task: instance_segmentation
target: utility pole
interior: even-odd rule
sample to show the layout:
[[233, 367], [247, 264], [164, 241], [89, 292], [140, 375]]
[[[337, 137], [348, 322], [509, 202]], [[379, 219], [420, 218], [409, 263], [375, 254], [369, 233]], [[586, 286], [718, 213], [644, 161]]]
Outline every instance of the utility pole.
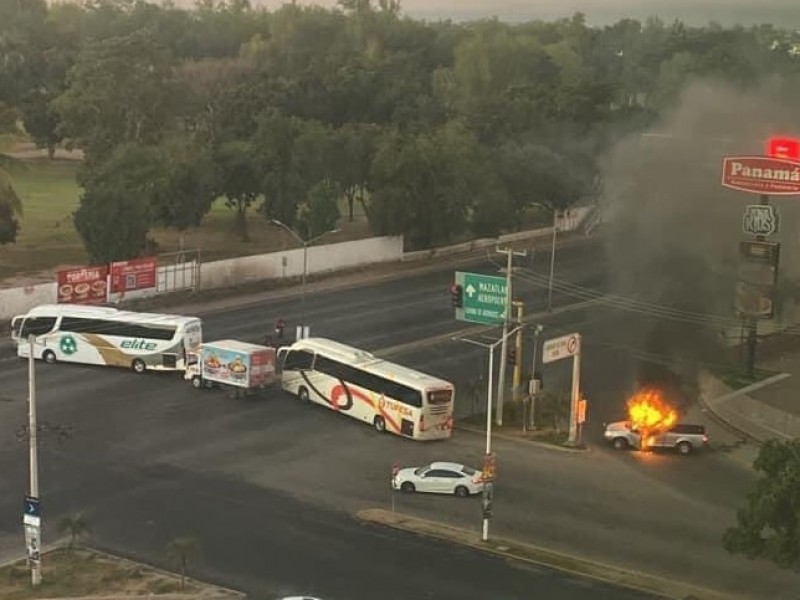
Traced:
[[[522, 331], [518, 330], [516, 335], [515, 344], [515, 355], [516, 359], [514, 367], [512, 384], [513, 386], [513, 401], [518, 402], [521, 400], [522, 394], [521, 382], [522, 378], [522, 366], [523, 346]], [[512, 304], [517, 309], [516, 320], [517, 325], [521, 325], [523, 321], [524, 302], [517, 301]]]
[[[28, 368], [29, 397], [28, 410], [29, 467], [30, 473], [29, 496], [38, 501], [39, 496], [38, 473], [38, 450], [35, 382], [35, 361], [34, 354], [35, 336], [31, 334], [28, 339], [29, 345]], [[41, 525], [38, 521], [35, 525], [25, 524], [29, 561], [31, 569], [31, 582], [34, 587], [40, 585], [42, 580], [41, 571], [40, 538]]]
[[[527, 429], [531, 431], [535, 429], [535, 412], [536, 400], [540, 390], [540, 381], [537, 377], [537, 362], [539, 341], [538, 339], [543, 330], [543, 325], [537, 324], [534, 329], [533, 354], [531, 368], [531, 379], [528, 392], [530, 400]], [[523, 424], [523, 431], [525, 431], [525, 424]]]
[[512, 280], [513, 256], [526, 256], [526, 251], [515, 251], [510, 247], [503, 249], [498, 247], [497, 252], [501, 254], [506, 254], [507, 258], [506, 273], [506, 303], [503, 327], [499, 375], [498, 380], [497, 405], [495, 422], [498, 426], [502, 426], [503, 422], [503, 409], [505, 386], [505, 374], [507, 366], [507, 342], [512, 303]]

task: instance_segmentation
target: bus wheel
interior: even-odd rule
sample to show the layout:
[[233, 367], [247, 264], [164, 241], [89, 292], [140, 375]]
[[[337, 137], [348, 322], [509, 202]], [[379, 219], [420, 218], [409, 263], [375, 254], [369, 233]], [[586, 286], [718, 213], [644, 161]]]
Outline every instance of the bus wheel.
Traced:
[[132, 363], [132, 368], [135, 373], [140, 374], [144, 373], [146, 369], [146, 366], [143, 360], [136, 358]]
[[386, 426], [384, 418], [380, 416], [376, 416], [373, 422], [374, 428], [380, 433], [386, 432]]
[[56, 361], [56, 356], [54, 352], [49, 350], [47, 350], [43, 353], [42, 357], [45, 362], [49, 364], [54, 364]]
[[310, 398], [308, 390], [304, 387], [300, 387], [298, 391], [297, 395], [301, 402], [306, 403], [310, 402]]

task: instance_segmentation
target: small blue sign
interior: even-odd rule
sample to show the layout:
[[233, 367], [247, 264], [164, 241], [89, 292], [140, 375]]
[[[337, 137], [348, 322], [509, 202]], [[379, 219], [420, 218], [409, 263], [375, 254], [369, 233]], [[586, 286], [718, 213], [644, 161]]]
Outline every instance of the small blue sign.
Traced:
[[29, 516], [40, 517], [40, 500], [36, 497], [30, 496], [26, 496], [24, 503], [24, 515]]

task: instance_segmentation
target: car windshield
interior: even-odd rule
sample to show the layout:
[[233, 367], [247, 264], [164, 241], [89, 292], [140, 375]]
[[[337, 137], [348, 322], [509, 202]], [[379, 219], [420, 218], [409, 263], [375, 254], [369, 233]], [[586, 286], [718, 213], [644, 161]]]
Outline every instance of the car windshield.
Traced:
[[477, 472], [476, 470], [471, 468], [467, 466], [463, 466], [461, 470], [463, 473], [469, 476], [475, 475]]
[[415, 468], [414, 474], [418, 476], [429, 470], [430, 466], [423, 466], [425, 467], [420, 467], [416, 469]]

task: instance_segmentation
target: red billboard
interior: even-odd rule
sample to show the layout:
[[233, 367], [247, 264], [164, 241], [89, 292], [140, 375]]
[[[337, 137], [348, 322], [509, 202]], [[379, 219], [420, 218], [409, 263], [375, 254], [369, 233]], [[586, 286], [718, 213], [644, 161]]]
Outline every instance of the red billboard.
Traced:
[[65, 270], [57, 272], [58, 295], [58, 303], [95, 304], [102, 304], [107, 302], [107, 278], [109, 271], [107, 264], [100, 266], [91, 266]]
[[731, 156], [723, 158], [722, 186], [751, 193], [769, 195], [800, 195], [800, 162], [792, 160], [760, 156]]
[[110, 293], [123, 293], [138, 290], [148, 289], [156, 287], [157, 258], [155, 256], [124, 261], [112, 262], [110, 265]]

